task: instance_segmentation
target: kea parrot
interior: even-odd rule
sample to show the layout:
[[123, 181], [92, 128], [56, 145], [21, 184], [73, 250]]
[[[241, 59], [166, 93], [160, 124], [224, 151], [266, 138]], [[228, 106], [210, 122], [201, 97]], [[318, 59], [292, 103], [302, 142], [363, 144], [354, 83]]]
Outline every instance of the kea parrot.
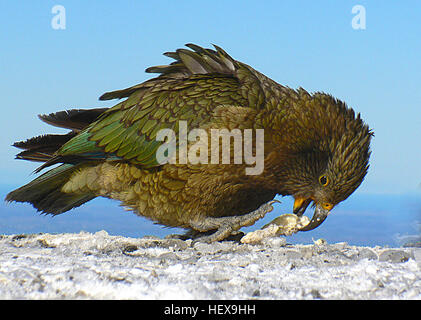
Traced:
[[[98, 99], [105, 100], [126, 98], [111, 108], [75, 109], [38, 116], [41, 120], [51, 125], [71, 130], [66, 134], [46, 134], [13, 144], [22, 150], [15, 158], [43, 162], [36, 172], [51, 166], [55, 166], [27, 184], [9, 193], [5, 201], [28, 202], [41, 213], [58, 215], [98, 197], [104, 197], [119, 200], [125, 208], [165, 226], [185, 228], [187, 232], [206, 242], [220, 241], [237, 232], [241, 227], [252, 225], [272, 209], [273, 199], [277, 195], [294, 197], [293, 213], [301, 217], [311, 203], [314, 208], [313, 218], [301, 231], [307, 231], [318, 227], [337, 204], [346, 199], [360, 186], [368, 171], [372, 131], [354, 111], [343, 102], [326, 93], [310, 93], [302, 88], [294, 89], [279, 84], [244, 63], [235, 60], [221, 48], [208, 49], [188, 43], [187, 48], [163, 54], [175, 60], [171, 64], [147, 68], [146, 72], [160, 75], [130, 88], [105, 93]], [[171, 139], [158, 140], [157, 136], [161, 129], [171, 129], [178, 135], [181, 120], [190, 128], [199, 128], [208, 132], [214, 129], [264, 130], [263, 156], [264, 166], [259, 174], [246, 174], [247, 163], [182, 163], [175, 161], [164, 163], [157, 160], [157, 150]], [[251, 152], [257, 153], [257, 141]]]

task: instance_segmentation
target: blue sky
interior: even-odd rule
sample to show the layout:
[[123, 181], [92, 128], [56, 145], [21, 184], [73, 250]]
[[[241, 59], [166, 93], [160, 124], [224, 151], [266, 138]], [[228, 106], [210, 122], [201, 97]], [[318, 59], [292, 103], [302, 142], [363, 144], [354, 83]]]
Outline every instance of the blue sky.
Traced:
[[[73, 108], [112, 106], [114, 102], [99, 102], [98, 97], [104, 92], [136, 84], [151, 77], [143, 71], [150, 66], [168, 63], [170, 59], [160, 55], [191, 42], [204, 46], [214, 43], [222, 47], [236, 59], [245, 62], [280, 83], [295, 88], [300, 86], [309, 91], [324, 91], [342, 99], [359, 112], [375, 133], [370, 172], [356, 194], [420, 194], [421, 170], [421, 91], [420, 86], [421, 64], [421, 1], [406, 1], [400, 4], [395, 1], [326, 1], [126, 1], [32, 1], [28, 0], [12, 1], [0, 0], [0, 87], [2, 92], [0, 126], [0, 159], [1, 185], [16, 187], [29, 181], [32, 177], [29, 173], [38, 165], [12, 159], [17, 151], [10, 145], [15, 141], [48, 132], [64, 132], [40, 122], [35, 115]], [[351, 11], [354, 5], [363, 5], [366, 10], [366, 30], [354, 30], [350, 24], [354, 16]], [[50, 10], [56, 5], [62, 5], [66, 10], [66, 30], [55, 30], [50, 26], [54, 15]]]

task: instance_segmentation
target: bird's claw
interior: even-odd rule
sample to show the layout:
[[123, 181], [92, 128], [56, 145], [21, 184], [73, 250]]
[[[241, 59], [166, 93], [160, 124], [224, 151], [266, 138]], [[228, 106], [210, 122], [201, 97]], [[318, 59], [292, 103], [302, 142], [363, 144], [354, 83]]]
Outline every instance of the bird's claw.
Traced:
[[253, 225], [256, 221], [264, 217], [267, 213], [273, 211], [273, 203], [281, 203], [277, 200], [273, 200], [269, 202], [262, 205], [254, 211], [247, 214], [241, 216], [219, 217], [218, 218], [212, 217], [208, 217], [203, 220], [192, 225], [195, 230], [202, 232], [206, 232], [211, 230], [216, 230], [215, 232], [209, 235], [205, 233], [205, 235], [201, 236], [194, 240], [194, 242], [202, 242], [209, 243], [223, 240], [236, 232], [241, 228], [247, 226]]

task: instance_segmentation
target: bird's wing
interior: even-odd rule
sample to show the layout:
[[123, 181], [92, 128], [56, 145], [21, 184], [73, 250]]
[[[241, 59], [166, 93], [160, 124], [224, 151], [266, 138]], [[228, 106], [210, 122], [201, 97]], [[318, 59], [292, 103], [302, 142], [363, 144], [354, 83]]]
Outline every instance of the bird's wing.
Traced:
[[39, 115], [38, 117], [44, 122], [54, 126], [72, 130], [76, 132], [80, 132], [90, 124], [96, 120], [100, 115], [109, 108], [97, 108], [95, 109], [73, 109], [54, 113]]
[[147, 68], [147, 72], [161, 73], [159, 77], [147, 81], [141, 84], [125, 89], [106, 93], [99, 98], [105, 100], [119, 98], [128, 98], [107, 110], [94, 122], [64, 145], [57, 153], [56, 157], [44, 166], [63, 161], [68, 157], [72, 162], [76, 159], [99, 159], [122, 160], [146, 167], [152, 167], [160, 165], [156, 159], [156, 151], [163, 142], [155, 140], [156, 134], [161, 129], [168, 128], [177, 133], [179, 128], [179, 121], [185, 120], [189, 129], [199, 128], [212, 121], [215, 109], [224, 106], [258, 109], [264, 104], [265, 97], [259, 81], [250, 67], [233, 59], [219, 47], [215, 46], [216, 50], [205, 49], [195, 45], [187, 44], [191, 50], [179, 49], [175, 52], [171, 52], [164, 54], [177, 60], [169, 65]]

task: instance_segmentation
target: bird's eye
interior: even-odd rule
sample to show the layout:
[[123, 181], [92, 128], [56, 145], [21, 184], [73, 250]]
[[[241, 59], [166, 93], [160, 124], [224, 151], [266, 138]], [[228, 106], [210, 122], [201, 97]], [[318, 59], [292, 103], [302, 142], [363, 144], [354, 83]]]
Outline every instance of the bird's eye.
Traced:
[[329, 178], [325, 175], [323, 175], [319, 177], [319, 183], [324, 187], [328, 185], [329, 183]]

